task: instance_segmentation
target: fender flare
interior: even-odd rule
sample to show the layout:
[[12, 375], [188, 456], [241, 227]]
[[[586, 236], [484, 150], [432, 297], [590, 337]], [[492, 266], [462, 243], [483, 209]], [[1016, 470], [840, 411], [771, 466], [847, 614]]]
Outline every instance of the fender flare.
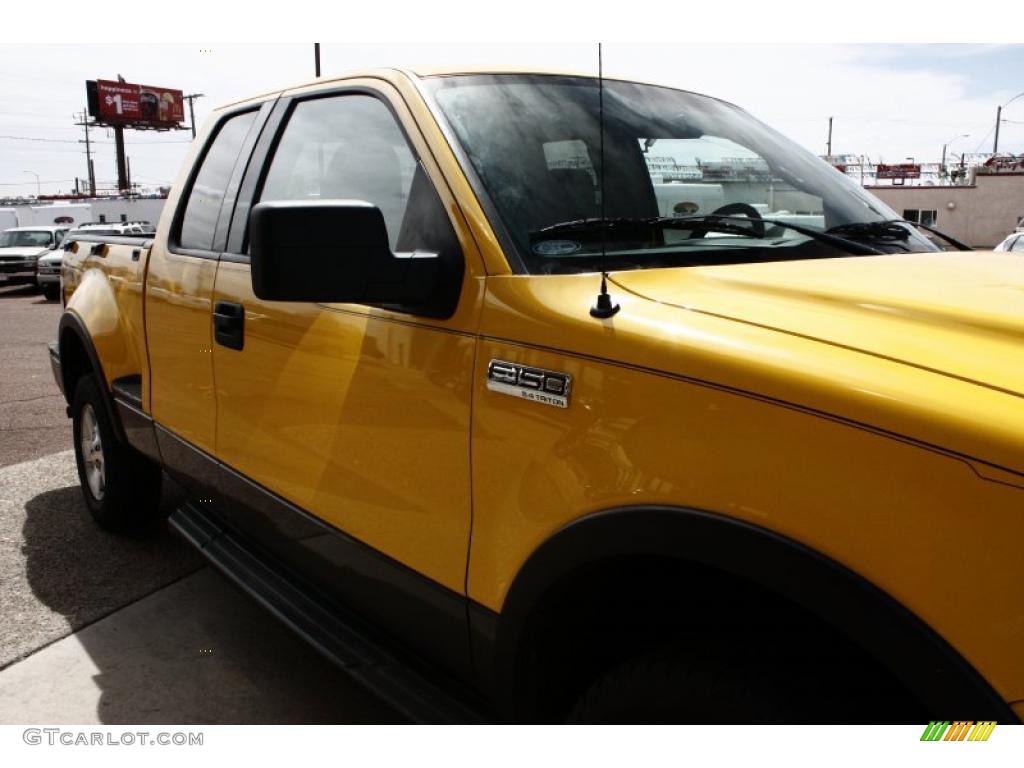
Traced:
[[83, 347], [92, 373], [97, 377], [107, 412], [119, 440], [127, 443], [127, 438], [113, 400], [113, 396], [108, 386], [104, 371], [90, 333], [81, 318], [72, 311], [64, 311], [58, 325], [58, 347], [61, 358], [61, 374], [63, 382], [63, 393], [70, 409], [74, 395], [74, 386], [76, 382], [72, 380], [66, 363], [65, 344], [66, 333], [71, 333], [76, 337]]
[[930, 709], [944, 716], [1013, 723], [1020, 721], [1006, 702], [960, 654], [924, 622], [888, 594], [836, 561], [795, 541], [768, 530], [726, 516], [687, 508], [649, 506], [618, 508], [592, 514], [573, 521], [552, 535], [529, 557], [514, 580], [492, 629], [475, 634], [493, 637], [491, 670], [501, 709], [512, 717], [520, 705], [515, 699], [516, 682], [527, 670], [517, 668], [520, 651], [530, 636], [532, 611], [542, 602], [548, 589], [581, 567], [617, 557], [643, 555], [667, 557], [708, 566], [754, 582], [807, 609], [849, 636], [881, 662]]

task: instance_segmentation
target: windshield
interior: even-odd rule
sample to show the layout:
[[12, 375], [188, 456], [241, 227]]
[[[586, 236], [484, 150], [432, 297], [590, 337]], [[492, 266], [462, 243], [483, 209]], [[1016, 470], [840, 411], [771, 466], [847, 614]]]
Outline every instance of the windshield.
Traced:
[[[789, 223], [818, 233], [840, 227], [844, 238], [857, 238], [884, 252], [933, 251], [938, 248], [907, 225], [889, 227], [881, 241], [872, 227], [848, 227], [898, 219], [896, 213], [844, 175], [735, 106], [707, 97], [667, 88], [614, 81], [604, 82], [604, 216], [617, 225], [601, 227], [601, 138], [597, 79], [530, 75], [473, 75], [431, 78], [428, 87], [460, 150], [488, 197], [514, 266], [520, 271], [547, 273], [599, 270], [602, 237], [609, 270], [849, 256], [851, 251], [772, 222]], [[731, 227], [715, 227], [702, 218], [715, 213], [730, 217]], [[731, 217], [751, 219], [750, 232], [741, 231]], [[681, 219], [668, 226], [656, 219]]]
[[25, 230], [17, 231], [9, 230], [0, 234], [0, 248], [24, 247], [33, 248], [31, 247], [48, 248], [53, 244], [53, 236], [51, 232], [43, 230], [37, 231], [31, 231]]

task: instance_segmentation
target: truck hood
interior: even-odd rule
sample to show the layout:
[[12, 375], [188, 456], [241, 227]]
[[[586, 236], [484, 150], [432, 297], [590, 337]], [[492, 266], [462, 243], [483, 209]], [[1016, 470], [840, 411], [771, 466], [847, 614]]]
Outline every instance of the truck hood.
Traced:
[[956, 252], [857, 257], [676, 269], [640, 270], [613, 274], [612, 282], [633, 294], [664, 304], [778, 331], [916, 367], [1024, 398], [1024, 259], [1018, 255], [987, 252]]
[[20, 258], [37, 257], [47, 253], [49, 249], [34, 247], [7, 247], [5, 248], [0, 248], [0, 257], [16, 257]]

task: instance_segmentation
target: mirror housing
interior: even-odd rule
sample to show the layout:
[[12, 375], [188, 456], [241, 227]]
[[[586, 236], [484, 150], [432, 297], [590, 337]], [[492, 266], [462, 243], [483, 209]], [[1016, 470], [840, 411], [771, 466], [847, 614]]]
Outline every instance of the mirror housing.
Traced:
[[457, 253], [459, 268], [456, 276], [442, 253], [433, 251], [391, 252], [385, 221], [379, 208], [367, 202], [355, 200], [292, 201], [261, 202], [250, 210], [249, 233], [252, 285], [255, 296], [267, 300], [282, 301], [365, 304], [418, 315], [446, 318], [453, 313], [461, 284], [461, 252]]

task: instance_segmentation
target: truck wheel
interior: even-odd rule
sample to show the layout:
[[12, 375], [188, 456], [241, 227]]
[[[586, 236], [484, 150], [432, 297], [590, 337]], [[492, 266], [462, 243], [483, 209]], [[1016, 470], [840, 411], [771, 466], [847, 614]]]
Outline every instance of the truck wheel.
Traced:
[[58, 286], [53, 286], [48, 284], [40, 287], [45, 298], [50, 301], [55, 301], [59, 299], [60, 294], [60, 290]]
[[741, 660], [693, 658], [660, 654], [632, 660], [613, 669], [591, 686], [578, 701], [569, 716], [568, 723], [593, 724], [736, 724], [798, 722], [780, 692], [750, 669], [744, 670]]
[[161, 469], [144, 456], [117, 439], [104, 397], [94, 376], [89, 375], [80, 379], [74, 391], [72, 410], [74, 443], [78, 473], [86, 505], [99, 526], [113, 532], [126, 532], [139, 528], [159, 515]]

